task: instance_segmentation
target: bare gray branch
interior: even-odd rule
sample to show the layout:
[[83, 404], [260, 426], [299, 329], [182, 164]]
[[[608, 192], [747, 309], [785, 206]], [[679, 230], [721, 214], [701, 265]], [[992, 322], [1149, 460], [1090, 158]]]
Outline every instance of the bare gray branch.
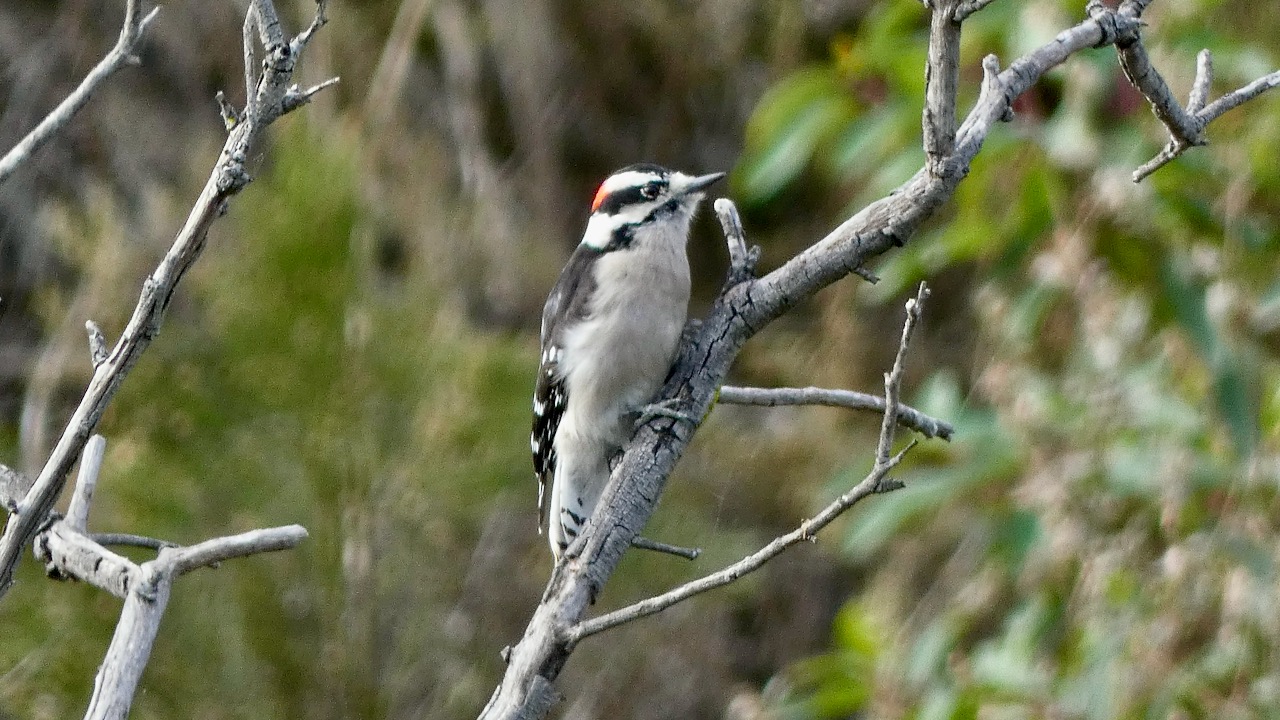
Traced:
[[700, 548], [686, 548], [648, 539], [637, 535], [632, 542], [632, 546], [639, 549], [673, 555], [690, 560], [696, 560], [702, 552]]
[[45, 564], [46, 573], [57, 579], [72, 579], [92, 585], [123, 599], [141, 580], [141, 570], [137, 564], [123, 556], [108, 550], [65, 520], [54, 521], [48, 530], [38, 535], [34, 544], [34, 555]]
[[179, 576], [201, 567], [210, 566], [228, 560], [255, 554], [278, 551], [295, 547], [309, 535], [300, 524], [279, 527], [253, 530], [238, 535], [212, 539], [193, 546], [162, 549], [156, 562], [167, 571]]
[[1211, 89], [1213, 73], [1212, 53], [1207, 49], [1202, 49], [1197, 57], [1197, 69], [1195, 79], [1189, 97], [1187, 109], [1190, 113], [1197, 114], [1203, 109], [1207, 102]]
[[103, 662], [98, 671], [85, 720], [124, 720], [128, 715], [137, 686], [150, 655], [169, 598], [173, 577], [157, 570], [152, 563], [146, 563], [139, 569], [139, 578], [125, 597], [124, 608]]
[[973, 14], [981, 10], [995, 0], [966, 0], [957, 4], [953, 13], [953, 19], [957, 22], [962, 22]]
[[906, 355], [911, 337], [923, 311], [923, 306], [930, 293], [925, 283], [921, 282], [916, 297], [906, 302], [906, 316], [898, 350], [891, 371], [885, 375], [885, 410], [883, 414], [881, 431], [877, 448], [876, 461], [878, 465], [888, 464], [898, 418], [900, 390]]
[[88, 74], [76, 89], [51, 112], [26, 136], [0, 160], [0, 185], [4, 184], [9, 177], [39, 149], [55, 136], [88, 102], [96, 90], [115, 72], [126, 65], [137, 63], [133, 51], [146, 28], [157, 15], [159, 8], [155, 8], [145, 16], [141, 15], [140, 0], [128, 0], [121, 32], [114, 47]]
[[750, 247], [745, 238], [745, 233], [735, 204], [729, 198], [719, 198], [712, 204], [720, 222], [727, 244], [730, 259], [729, 286], [754, 277], [755, 265], [760, 252], [758, 247]]
[[[817, 405], [883, 413], [885, 405], [883, 396], [846, 390], [811, 387], [797, 388], [769, 388], [730, 386], [722, 386], [717, 403], [768, 407], [806, 405]], [[918, 432], [928, 438], [938, 437], [949, 441], [953, 432], [953, 425], [943, 420], [932, 417], [910, 406], [899, 404], [897, 416], [898, 424]]]
[[946, 165], [953, 151], [957, 127], [956, 112], [956, 100], [959, 78], [959, 63], [961, 23], [956, 17], [956, 0], [931, 0], [932, 14], [928, 57], [926, 65], [926, 93], [922, 121], [923, 142], [930, 172], [940, 174], [947, 172]]
[[80, 461], [80, 470], [65, 521], [74, 529], [83, 533], [86, 528], [89, 511], [105, 452], [106, 440], [102, 435], [94, 434], [87, 443]]

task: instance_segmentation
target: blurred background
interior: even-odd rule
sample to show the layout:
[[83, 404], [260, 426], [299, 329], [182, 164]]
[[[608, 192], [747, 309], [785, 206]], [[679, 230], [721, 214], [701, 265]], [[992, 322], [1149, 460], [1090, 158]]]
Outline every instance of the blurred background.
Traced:
[[[312, 536], [298, 551], [231, 562], [178, 583], [133, 711], [133, 718], [469, 718], [479, 711], [501, 673], [500, 648], [517, 640], [550, 572], [550, 553], [537, 533], [527, 436], [541, 302], [580, 234], [594, 186], [614, 168], [644, 159], [695, 172], [723, 171], [768, 270], [919, 168], [926, 11], [910, 0], [629, 0], [333, 0], [329, 24], [303, 57], [300, 81], [342, 75], [342, 84], [276, 125], [250, 164], [255, 180], [213, 229], [205, 255], [181, 286], [162, 333], [124, 384], [100, 428], [110, 442], [90, 529], [134, 532], [186, 543], [263, 526], [301, 522]], [[581, 645], [561, 676], [564, 718], [1257, 718], [1280, 710], [1280, 439], [1279, 114], [1272, 95], [1235, 110], [1210, 127], [1211, 140], [1135, 187], [1128, 174], [1158, 150], [1166, 136], [1106, 49], [1080, 54], [1018, 100], [1016, 120], [995, 130], [954, 200], [907, 245], [876, 262], [879, 285], [846, 279], [753, 338], [732, 372], [737, 384], [828, 386], [877, 391], [897, 340], [904, 296], [923, 278], [935, 289], [910, 362], [904, 397], [957, 426], [954, 442], [924, 442], [900, 474], [908, 489], [869, 500], [821, 537], [739, 583]], [[113, 341], [212, 167], [224, 137], [213, 93], [243, 101], [240, 37], [244, 2], [167, 3], [142, 44], [142, 65], [115, 75], [78, 118], [0, 191], [0, 461], [36, 472], [90, 377], [84, 320], [97, 320]], [[646, 535], [706, 551], [696, 563], [631, 552], [597, 604], [607, 610], [723, 566], [805, 518], [870, 468], [878, 419], [842, 410], [716, 408], [675, 475]], [[49, 581], [29, 557], [0, 609], [0, 718], [59, 719], [82, 713], [121, 604], [97, 589]], [[0, 5], [0, 148], [8, 149], [75, 85], [115, 40], [124, 0], [8, 0]], [[1155, 63], [1184, 97], [1201, 47], [1215, 51], [1215, 96], [1275, 69], [1279, 20], [1272, 3], [1155, 2], [1146, 35]], [[986, 52], [1008, 61], [1083, 17], [1083, 2], [1000, 0], [965, 24], [962, 108], [974, 100]], [[697, 316], [724, 277], [725, 247], [711, 217], [699, 218], [691, 244]], [[291, 29], [310, 18], [310, 0], [280, 2]]]

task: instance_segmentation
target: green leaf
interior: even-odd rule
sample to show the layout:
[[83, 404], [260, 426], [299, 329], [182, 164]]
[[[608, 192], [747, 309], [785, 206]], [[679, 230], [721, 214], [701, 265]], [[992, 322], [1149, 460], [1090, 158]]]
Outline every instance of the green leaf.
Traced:
[[747, 148], [732, 178], [736, 197], [748, 206], [768, 201], [797, 179], [811, 163], [820, 146], [829, 141], [845, 128], [855, 116], [856, 106], [830, 68], [809, 68], [793, 75], [769, 92], [761, 101], [747, 128]]

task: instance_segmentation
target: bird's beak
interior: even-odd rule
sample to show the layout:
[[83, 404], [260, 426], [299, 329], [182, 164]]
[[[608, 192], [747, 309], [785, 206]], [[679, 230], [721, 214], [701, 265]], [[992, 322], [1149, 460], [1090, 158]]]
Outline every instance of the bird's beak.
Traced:
[[681, 175], [680, 180], [684, 181], [677, 184], [673, 183], [680, 194], [686, 195], [702, 191], [719, 180], [725, 177], [727, 173], [721, 172], [718, 172], [700, 176], [689, 176]]

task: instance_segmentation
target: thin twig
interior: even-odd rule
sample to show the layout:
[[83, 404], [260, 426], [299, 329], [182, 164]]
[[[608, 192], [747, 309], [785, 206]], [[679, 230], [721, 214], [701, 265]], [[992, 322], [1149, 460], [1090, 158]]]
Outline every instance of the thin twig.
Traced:
[[793, 545], [814, 540], [817, 533], [846, 511], [868, 496], [900, 489], [902, 484], [886, 482], [887, 476], [916, 444], [914, 440], [883, 464], [879, 464], [853, 488], [823, 509], [813, 519], [803, 522], [793, 531], [777, 538], [756, 552], [717, 572], [680, 586], [668, 592], [579, 623], [570, 628], [566, 634], [566, 643], [571, 647], [587, 637], [628, 622], [655, 614], [691, 597], [731, 583], [756, 570]]
[[639, 549], [678, 556], [690, 560], [696, 560], [700, 555], [702, 551], [700, 548], [686, 548], [665, 543], [638, 536], [632, 539], [632, 546]]
[[224, 92], [220, 90], [215, 93], [215, 101], [219, 107], [219, 113], [223, 121], [224, 127], [226, 131], [230, 132], [241, 120], [239, 112], [228, 100]]
[[89, 537], [102, 546], [135, 547], [157, 550], [165, 548], [180, 547], [177, 543], [150, 537], [125, 533], [90, 533]]
[[1228, 111], [1280, 85], [1280, 69], [1254, 81], [1237, 90], [1223, 96], [1206, 107], [1197, 114], [1203, 124], [1207, 124]]
[[729, 198], [719, 198], [712, 204], [720, 222], [727, 244], [730, 261], [730, 270], [728, 284], [737, 284], [753, 277], [760, 251], [758, 247], [750, 247], [746, 241], [743, 226], [735, 204]]
[[67, 511], [66, 522], [77, 531], [85, 532], [88, 516], [106, 447], [106, 439], [101, 435], [95, 434], [87, 442], [80, 461], [80, 470], [72, 497]]
[[[1203, 128], [1226, 112], [1280, 85], [1280, 70], [1256, 80], [1241, 88], [1220, 98], [1207, 106], [1195, 112], [1196, 122]], [[1179, 156], [1193, 145], [1172, 140], [1152, 159], [1134, 171], [1132, 178], [1135, 183], [1140, 182], [1154, 172]], [[1207, 51], [1202, 51], [1201, 58], [1205, 58]], [[1210, 77], [1208, 72], [1202, 77]], [[1197, 81], [1203, 76], [1198, 74]], [[1197, 99], [1193, 96], [1192, 103]]]
[[51, 112], [25, 137], [0, 160], [0, 185], [4, 184], [15, 171], [67, 124], [87, 103], [103, 82], [123, 66], [138, 62], [132, 51], [147, 27], [160, 11], [158, 7], [142, 17], [140, 7], [141, 0], [127, 0], [124, 21], [115, 46], [86, 76], [79, 86]]
[[334, 77], [300, 91], [298, 84], [290, 86], [286, 93], [283, 103], [284, 112], [288, 112], [310, 102], [313, 97], [321, 91], [339, 83], [340, 77]]
[[869, 283], [873, 285], [877, 284], [880, 280], [880, 278], [868, 269], [862, 266], [853, 267], [852, 273], [865, 280]]
[[326, 13], [328, 0], [316, 0], [316, 11], [313, 16], [311, 24], [294, 38], [291, 43], [291, 47], [294, 54], [301, 53], [310, 41], [314, 34], [328, 22], [327, 14]]
[[106, 345], [105, 335], [99, 326], [91, 320], [87, 320], [85, 324], [90, 350], [90, 357], [92, 365], [95, 369], [106, 360], [108, 352]]
[[[718, 403], [767, 407], [803, 405], [815, 405], [884, 413], [885, 403], [883, 396], [846, 390], [811, 387], [795, 388], [769, 388], [730, 386], [724, 386], [719, 390]], [[897, 424], [916, 431], [929, 438], [938, 437], [949, 441], [954, 430], [951, 424], [943, 420], [935, 418], [907, 405], [899, 404], [897, 416]]]
[[667, 592], [574, 625], [566, 632], [565, 641], [570, 648], [587, 637], [635, 620], [655, 614], [693, 596], [727, 585], [756, 570], [791, 546], [813, 540], [816, 534], [837, 517], [866, 497], [901, 487], [881, 483], [915, 444], [914, 440], [883, 465], [878, 465], [852, 489], [827, 506], [812, 519], [802, 523], [794, 530], [775, 539], [756, 552], [719, 571], [682, 585]]
[[885, 398], [886, 408], [883, 414], [882, 426], [876, 454], [877, 462], [883, 464], [889, 460], [900, 405], [898, 401], [905, 359], [911, 337], [923, 311], [923, 304], [930, 294], [926, 284], [921, 282], [916, 297], [906, 302], [906, 317], [897, 354], [891, 371], [885, 375]]
[[156, 562], [175, 575], [181, 575], [198, 568], [212, 565], [235, 558], [261, 553], [278, 551], [294, 547], [308, 536], [306, 529], [297, 524], [272, 528], [252, 530], [238, 535], [213, 539], [191, 546], [162, 549]]
[[1208, 101], [1211, 90], [1213, 75], [1212, 53], [1207, 49], [1202, 49], [1198, 54], [1196, 75], [1189, 97], [1187, 108], [1188, 112], [1198, 114], [1204, 107]]
[[1132, 174], [1132, 181], [1137, 184], [1147, 177], [1182, 154], [1189, 146], [1170, 141], [1153, 158], [1137, 168]]
[[981, 10], [993, 2], [995, 0], [967, 0], [958, 3], [955, 8], [952, 14], [953, 19], [957, 22], [962, 22], [975, 13]]

